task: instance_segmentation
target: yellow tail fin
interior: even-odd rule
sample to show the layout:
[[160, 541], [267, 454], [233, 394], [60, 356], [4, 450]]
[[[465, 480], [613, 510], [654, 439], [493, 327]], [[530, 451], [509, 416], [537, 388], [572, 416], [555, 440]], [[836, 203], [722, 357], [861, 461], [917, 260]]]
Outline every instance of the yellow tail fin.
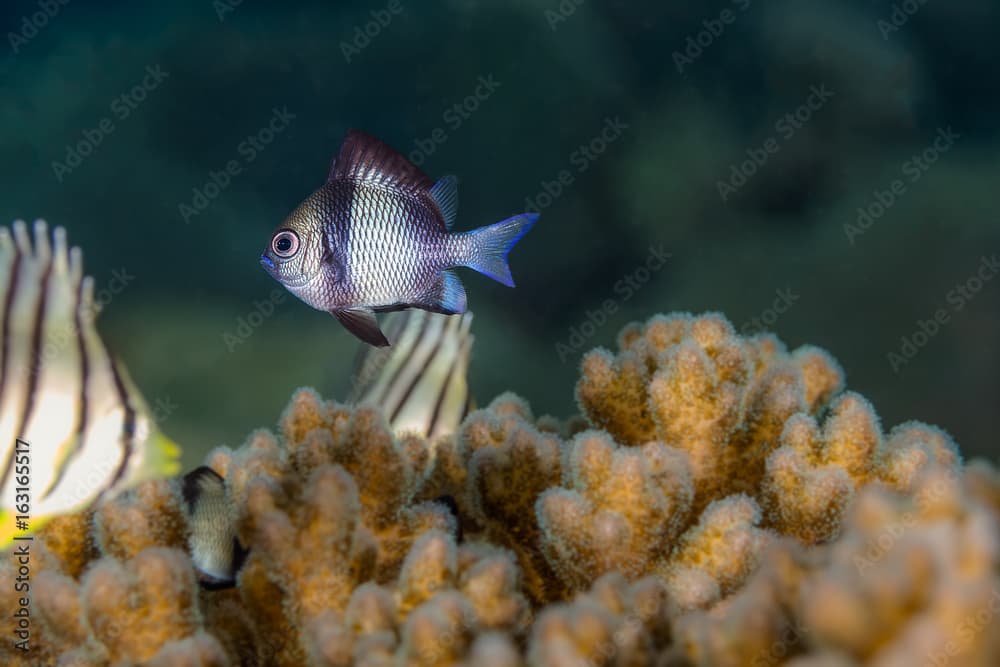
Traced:
[[147, 450], [142, 467], [138, 472], [136, 482], [167, 477], [172, 477], [178, 475], [181, 469], [181, 449], [179, 445], [157, 429], [150, 437], [146, 445]]
[[13, 512], [6, 510], [0, 510], [0, 551], [4, 551], [13, 545], [16, 537], [28, 536], [36, 533], [50, 520], [50, 516], [33, 517], [29, 520], [27, 529], [18, 527], [16, 520], [16, 516]]

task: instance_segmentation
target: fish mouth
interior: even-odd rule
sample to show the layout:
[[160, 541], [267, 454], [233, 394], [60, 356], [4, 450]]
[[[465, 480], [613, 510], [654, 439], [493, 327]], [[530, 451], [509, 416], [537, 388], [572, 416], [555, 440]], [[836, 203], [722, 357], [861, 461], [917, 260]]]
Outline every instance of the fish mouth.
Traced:
[[266, 254], [262, 254], [260, 258], [260, 263], [266, 270], [270, 272], [274, 270], [275, 266], [273, 262]]

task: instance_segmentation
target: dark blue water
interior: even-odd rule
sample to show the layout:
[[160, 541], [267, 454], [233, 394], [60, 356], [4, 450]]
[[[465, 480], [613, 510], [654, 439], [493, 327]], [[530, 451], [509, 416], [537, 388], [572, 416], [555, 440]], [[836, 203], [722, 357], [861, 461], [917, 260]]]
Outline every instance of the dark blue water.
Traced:
[[533, 207], [543, 218], [510, 256], [518, 288], [510, 290], [471, 272], [462, 273], [477, 323], [471, 383], [481, 403], [507, 388], [527, 397], [538, 413], [571, 414], [578, 359], [589, 347], [612, 344], [621, 325], [659, 312], [721, 310], [743, 331], [773, 330], [791, 346], [818, 343], [844, 363], [849, 385], [873, 400], [887, 428], [911, 417], [935, 423], [953, 433], [965, 452], [995, 458], [1000, 415], [1000, 312], [997, 119], [1000, 8], [991, 0], [904, 2], [556, 2], [284, 2], [203, 0], [165, 3], [4, 2], [0, 51], [0, 219], [44, 217], [67, 228], [108, 300], [102, 328], [193, 463], [208, 446], [239, 443], [252, 427], [272, 425], [293, 387], [312, 384], [331, 397], [343, 397], [356, 342], [331, 319], [288, 297], [258, 266], [257, 258], [275, 224], [322, 181], [345, 130], [360, 127], [399, 148], [434, 177], [455, 173], [461, 180], [458, 229], [472, 229]]

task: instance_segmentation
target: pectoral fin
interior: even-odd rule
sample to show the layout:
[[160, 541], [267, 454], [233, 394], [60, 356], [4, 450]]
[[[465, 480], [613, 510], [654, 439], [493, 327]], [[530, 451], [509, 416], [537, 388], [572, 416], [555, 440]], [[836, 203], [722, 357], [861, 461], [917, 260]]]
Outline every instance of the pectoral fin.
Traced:
[[331, 314], [349, 331], [364, 342], [377, 347], [389, 346], [389, 342], [379, 327], [374, 312], [368, 309], [358, 308], [354, 309], [331, 310]]

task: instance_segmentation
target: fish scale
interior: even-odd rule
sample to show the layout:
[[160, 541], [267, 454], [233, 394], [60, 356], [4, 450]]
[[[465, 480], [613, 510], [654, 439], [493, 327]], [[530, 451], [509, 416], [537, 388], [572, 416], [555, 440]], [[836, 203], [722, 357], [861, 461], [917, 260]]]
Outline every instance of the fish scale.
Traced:
[[389, 345], [376, 320], [376, 312], [416, 308], [444, 314], [466, 313], [467, 295], [453, 268], [469, 267], [512, 288], [513, 283], [506, 257], [512, 247], [537, 221], [538, 214], [525, 213], [470, 232], [458, 233], [450, 231], [457, 212], [457, 185], [454, 177], [445, 177], [436, 183], [397, 151], [371, 136], [353, 129], [347, 134], [325, 184], [303, 201], [272, 235], [270, 244], [261, 257], [262, 266], [297, 297], [314, 308], [328, 311], [356, 336], [375, 346]]
[[[362, 243], [357, 253], [348, 243], [351, 273], [355, 275], [353, 297], [376, 306], [390, 306], [402, 300], [416, 300], [439, 270], [441, 233], [434, 234], [427, 224], [401, 225], [397, 223], [410, 215], [418, 222], [422, 211], [412, 209], [405, 195], [368, 186], [361, 186], [356, 191], [351, 216], [351, 230], [362, 235]], [[373, 224], [364, 224], [370, 219]], [[383, 279], [387, 273], [390, 279]]]

